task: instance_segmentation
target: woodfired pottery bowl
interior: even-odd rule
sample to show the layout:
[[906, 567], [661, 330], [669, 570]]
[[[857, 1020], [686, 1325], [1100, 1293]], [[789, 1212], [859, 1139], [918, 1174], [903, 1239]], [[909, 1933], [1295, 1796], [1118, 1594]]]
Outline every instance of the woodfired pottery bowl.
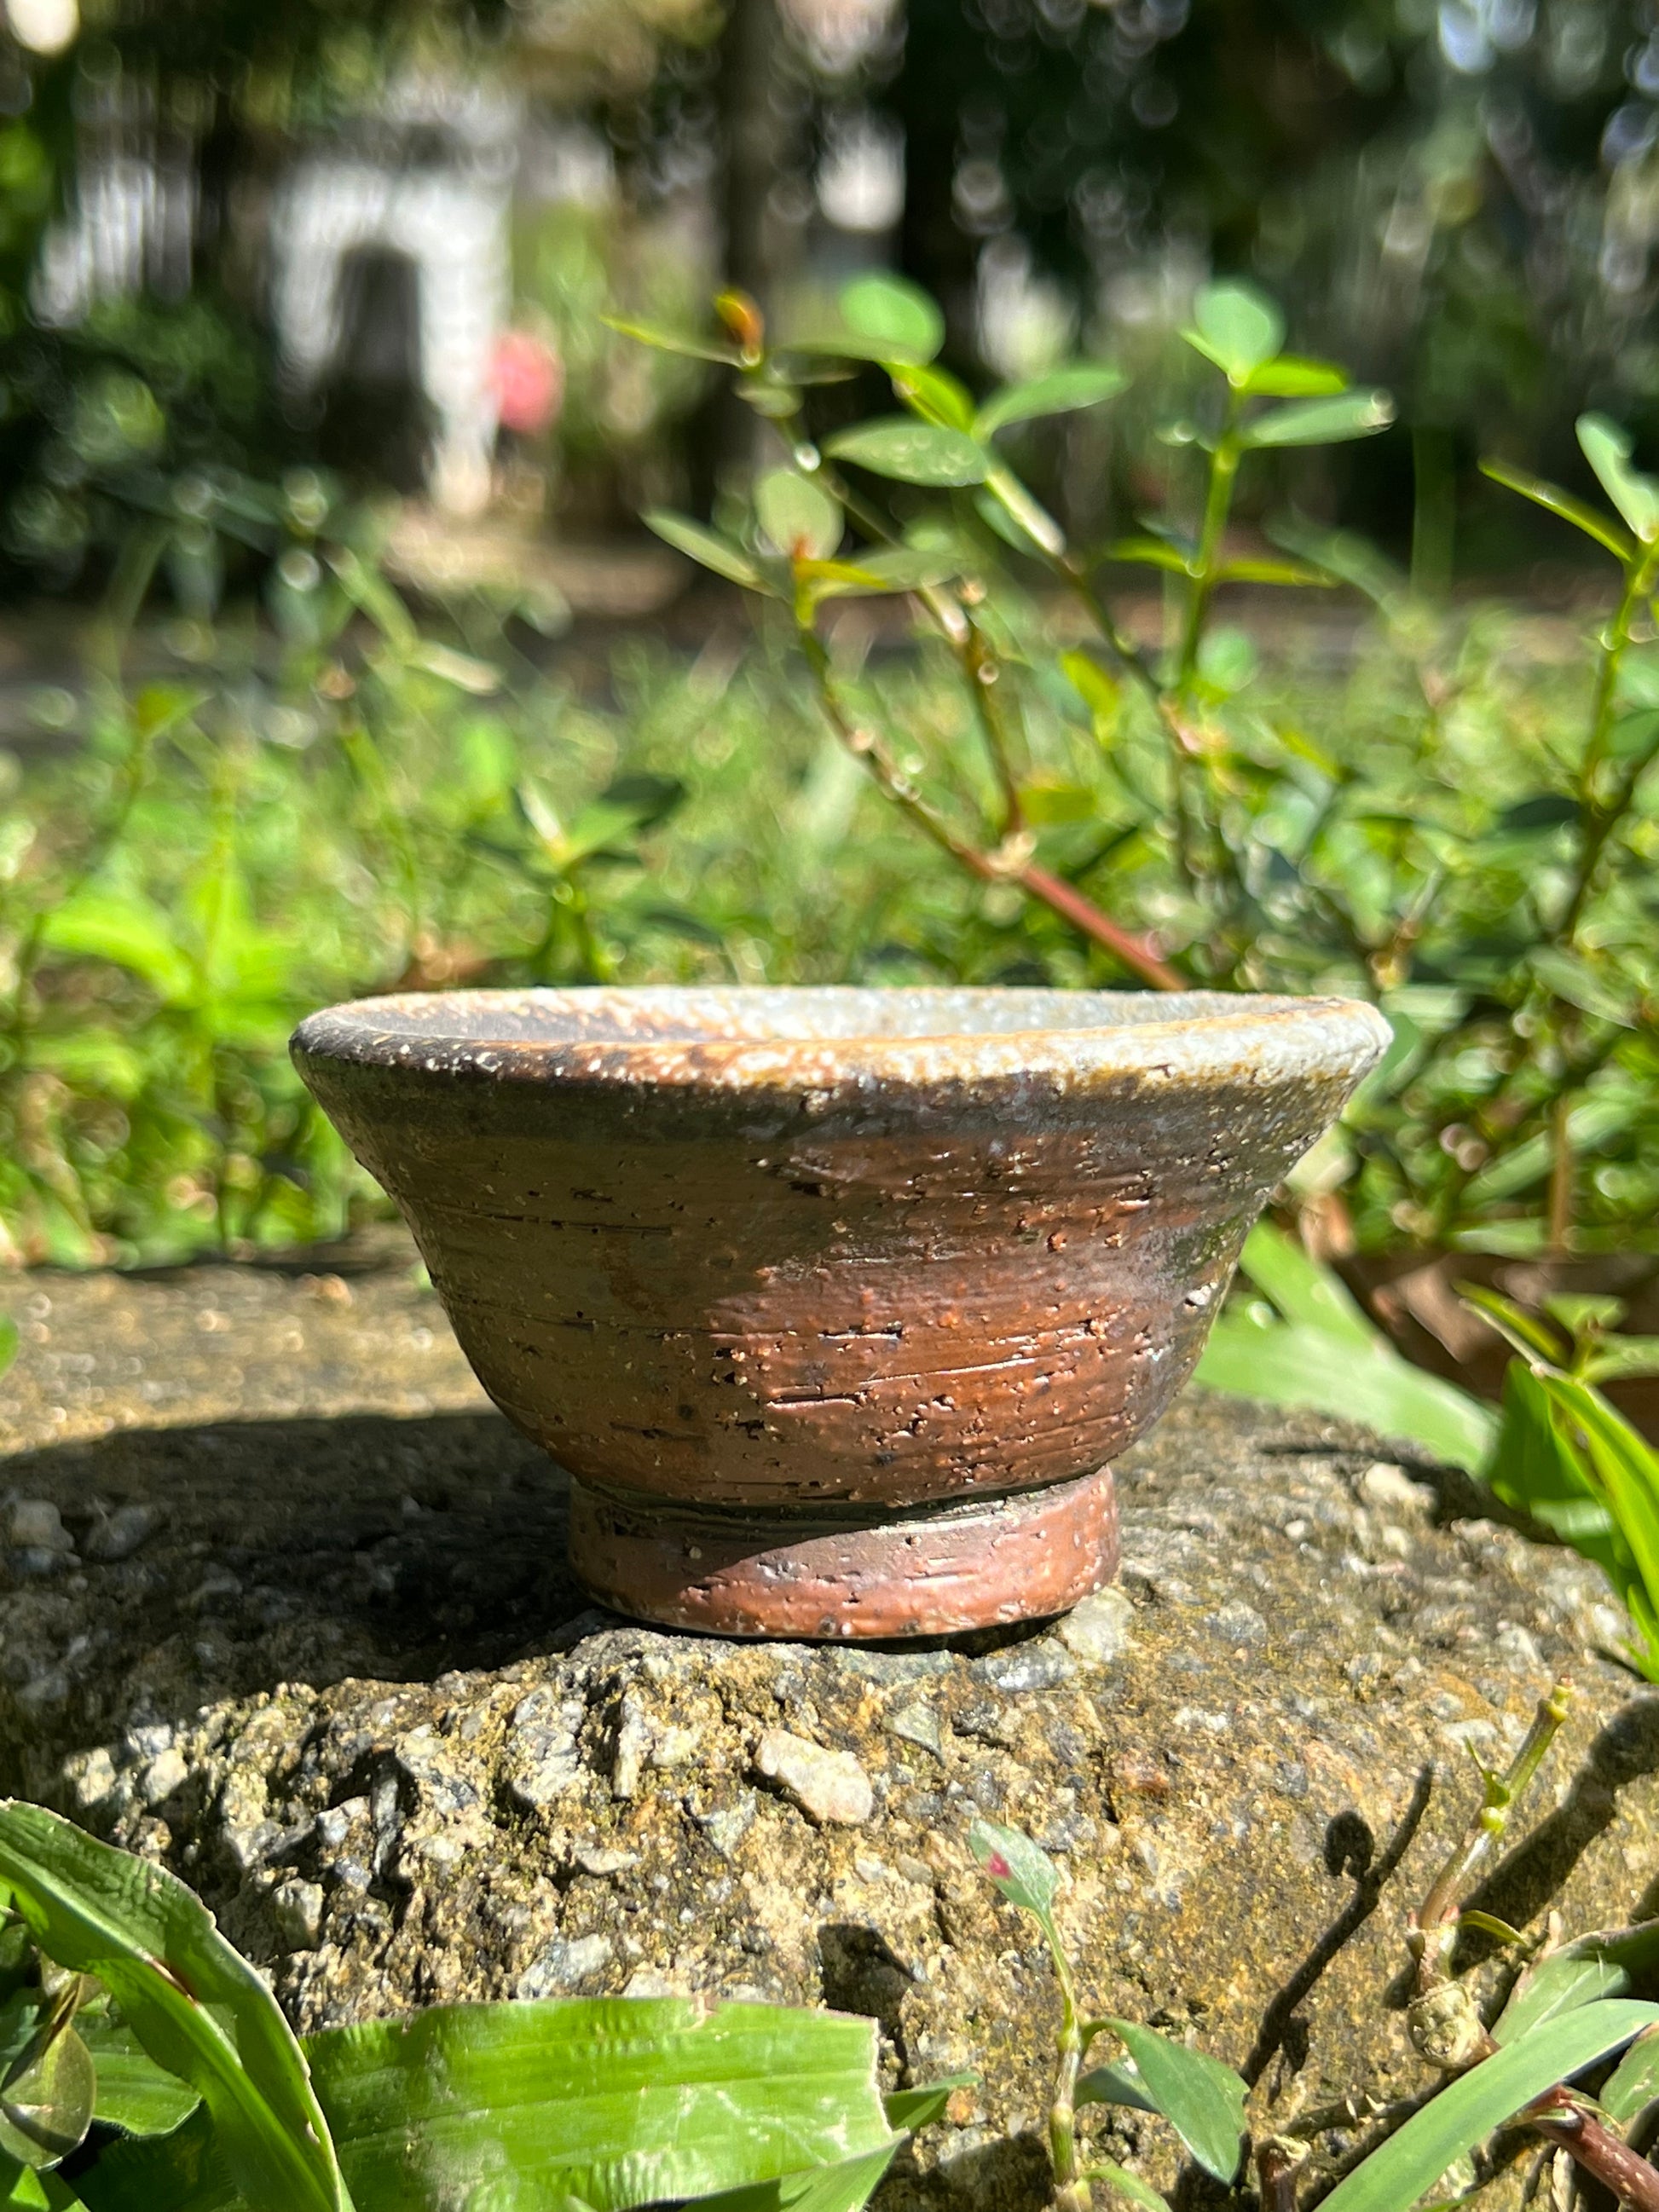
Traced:
[[1372, 1008], [1339, 1000], [979, 989], [589, 989], [385, 996], [319, 1012], [295, 1035], [295, 1063], [338, 1130], [407, 1217], [463, 1348], [495, 1403], [571, 1473], [571, 1562], [594, 1595], [631, 1615], [729, 1635], [856, 1638], [917, 1636], [1056, 1613], [1111, 1578], [1118, 1560], [1111, 1462], [1162, 1413], [1196, 1361], [1245, 1236], [1269, 1192], [1336, 1115], [1389, 1035]]

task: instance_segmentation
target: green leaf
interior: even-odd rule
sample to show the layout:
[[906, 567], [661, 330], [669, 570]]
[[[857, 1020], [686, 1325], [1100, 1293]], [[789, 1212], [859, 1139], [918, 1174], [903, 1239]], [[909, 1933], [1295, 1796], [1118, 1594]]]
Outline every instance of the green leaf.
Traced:
[[927, 422], [969, 434], [974, 428], [975, 411], [971, 393], [954, 377], [936, 367], [911, 364], [893, 367], [890, 374], [896, 395]]
[[1251, 396], [1296, 398], [1322, 397], [1346, 391], [1352, 381], [1346, 372], [1336, 364], [1292, 356], [1280, 355], [1250, 372], [1242, 388]]
[[844, 519], [839, 503], [822, 484], [792, 470], [775, 469], [763, 473], [755, 488], [755, 507], [761, 527], [776, 550], [787, 557], [825, 562], [836, 553], [844, 532]]
[[1583, 1364], [1581, 1370], [1583, 1379], [1595, 1386], [1607, 1380], [1633, 1379], [1659, 1375], [1659, 1337], [1620, 1335], [1605, 1339]]
[[960, 486], [984, 482], [992, 461], [975, 440], [959, 431], [902, 416], [879, 419], [840, 433], [829, 441], [825, 449], [831, 457], [855, 464], [884, 477], [933, 488]]
[[1647, 544], [1659, 538], [1659, 483], [1631, 466], [1633, 441], [1628, 431], [1602, 415], [1590, 413], [1579, 416], [1576, 428], [1581, 449], [1613, 503], [1637, 538]]
[[916, 591], [946, 582], [961, 571], [961, 558], [951, 549], [896, 547], [878, 551], [862, 550], [848, 561], [802, 564], [803, 575], [820, 596], [888, 594]]
[[[358, 2212], [411, 2212], [462, 2204], [487, 2174], [489, 2212], [538, 2212], [573, 2195], [599, 2212], [766, 2185], [757, 2203], [806, 2212], [848, 2212], [866, 2201], [896, 2147], [876, 2084], [877, 2031], [872, 2021], [802, 2008], [654, 1999], [576, 1999], [445, 2007], [309, 2037], [305, 2047]], [[198, 2115], [169, 2137], [121, 2144], [101, 2158], [82, 2191], [96, 2212], [243, 2212], [242, 2200], [215, 2177], [210, 2133]]]
[[1619, 1536], [1634, 1566], [1634, 1576], [1626, 1577], [1621, 1592], [1638, 1632], [1638, 1644], [1632, 1656], [1649, 1679], [1659, 1678], [1659, 1456], [1635, 1428], [1591, 1387], [1540, 1363], [1532, 1370], [1558, 1416], [1558, 1426], [1567, 1431], [1592, 1485], [1611, 1514]]
[[1089, 2069], [1079, 2075], [1074, 2093], [1074, 2106], [1080, 2107], [1092, 2104], [1115, 2106], [1156, 2114], [1161, 2110], [1130, 2062], [1115, 2062]]
[[872, 273], [857, 277], [842, 289], [837, 306], [847, 330], [871, 343], [872, 358], [919, 363], [930, 362], [939, 350], [945, 337], [945, 319], [935, 302], [920, 288], [892, 275]]
[[150, 2058], [130, 2028], [106, 2017], [82, 2014], [76, 2023], [92, 2056], [96, 2076], [94, 2118], [131, 2136], [166, 2135], [182, 2124], [202, 2103], [198, 2092]]
[[1240, 434], [1243, 444], [1256, 448], [1317, 445], [1350, 440], [1382, 431], [1394, 422], [1395, 411], [1391, 396], [1380, 389], [1354, 391], [1293, 403], [1273, 409], [1245, 426]]
[[1262, 1326], [1228, 1313], [1215, 1324], [1193, 1378], [1200, 1388], [1308, 1409], [1368, 1426], [1379, 1435], [1410, 1440], [1442, 1460], [1475, 1473], [1485, 1464], [1498, 1428], [1492, 1411], [1456, 1387], [1411, 1364], [1381, 1340], [1369, 1356], [1359, 1353], [1352, 1337], [1301, 1324]]
[[[61, 2212], [81, 2204], [83, 2200], [55, 2172], [37, 2171], [0, 2155], [0, 2212]], [[156, 2208], [156, 2212], [172, 2212], [172, 2207]]]
[[955, 2091], [978, 2086], [981, 2078], [976, 2071], [967, 2069], [909, 2089], [890, 2093], [884, 2100], [886, 2118], [892, 2128], [914, 2132], [942, 2118]]
[[1039, 550], [1052, 556], [1064, 553], [1066, 541], [1060, 526], [1012, 471], [999, 462], [988, 468], [985, 480], [987, 492], [1002, 508], [1018, 529]]
[[775, 596], [775, 590], [744, 550], [691, 520], [666, 510], [647, 510], [641, 517], [647, 527], [670, 544], [701, 564], [746, 588]]
[[1115, 541], [1106, 547], [1103, 557], [1111, 561], [1153, 567], [1189, 577], [1196, 574], [1196, 563], [1168, 542], [1149, 536], [1133, 536]]
[[722, 340], [654, 324], [603, 314], [599, 318], [602, 324], [618, 333], [659, 350], [684, 356], [736, 367], [743, 364], [744, 356], [738, 348]]
[[95, 2086], [93, 2060], [68, 2014], [57, 2021], [46, 2015], [39, 2031], [0, 2082], [0, 2154], [37, 2169], [58, 2164], [83, 2141], [93, 2119]]
[[1128, 377], [1115, 363], [1079, 362], [1064, 365], [1042, 376], [1006, 386], [993, 393], [981, 408], [972, 425], [975, 435], [983, 441], [1009, 425], [1076, 410], [1108, 401], [1126, 387]]
[[1631, 1989], [1633, 1975], [1659, 1960], [1659, 1919], [1624, 1929], [1589, 1934], [1560, 1947], [1530, 1965], [1518, 1978], [1492, 2033], [1499, 2047], [1513, 2044], [1548, 2021], [1601, 1999], [1622, 1996]]
[[1328, 573], [1301, 562], [1263, 557], [1248, 556], [1226, 562], [1218, 572], [1218, 582], [1252, 582], [1282, 586], [1331, 587], [1340, 580]]
[[1260, 1222], [1247, 1237], [1239, 1261], [1240, 1270], [1269, 1298], [1286, 1321], [1315, 1328], [1344, 1340], [1367, 1356], [1391, 1349], [1381, 1330], [1371, 1322], [1334, 1272], [1313, 1259], [1295, 1238], [1267, 1222]]
[[685, 2212], [860, 2212], [881, 2180], [902, 2138], [896, 2136], [886, 2148], [868, 2151], [854, 2158], [690, 2201]]
[[0, 1373], [3, 1373], [15, 1358], [18, 1343], [18, 1331], [15, 1324], [7, 1316], [0, 1316]]
[[1169, 2212], [1168, 2200], [1143, 2179], [1110, 2160], [1100, 2160], [1088, 2168], [1086, 2178], [1090, 2180], [1102, 2179], [1144, 2212]]
[[1613, 2052], [1659, 2019], [1659, 2007], [1628, 2000], [1613, 2000], [1589, 2006], [1547, 2022], [1449, 2084], [1322, 2199], [1322, 2212], [1395, 2212], [1415, 2203], [1452, 2164], [1538, 2096]]
[[197, 979], [193, 963], [177, 942], [173, 921], [161, 908], [141, 896], [87, 888], [46, 915], [41, 940], [47, 949], [67, 957], [102, 960], [128, 971], [147, 984], [165, 1005], [184, 1004], [194, 994]]
[[1060, 655], [1060, 665], [1097, 722], [1110, 722], [1118, 714], [1121, 701], [1121, 685], [1086, 653], [1079, 649], [1068, 649]]
[[1255, 288], [1238, 282], [1224, 281], [1206, 284], [1196, 296], [1194, 313], [1194, 326], [1182, 332], [1187, 342], [1223, 370], [1236, 386], [1242, 387], [1254, 373], [1279, 353], [1285, 335], [1284, 321], [1276, 306]]
[[1486, 477], [1577, 527], [1622, 562], [1629, 561], [1634, 550], [1630, 541], [1609, 521], [1578, 498], [1553, 483], [1504, 461], [1488, 458], [1480, 459], [1479, 467]]
[[968, 1838], [969, 1849], [1000, 1893], [1008, 1901], [1036, 1916], [1048, 1931], [1053, 1928], [1052, 1908], [1058, 1887], [1058, 1872], [1052, 1860], [1029, 1838], [1018, 1830], [977, 1818], [971, 1825]]
[[1218, 2181], [1229, 2185], [1238, 2172], [1244, 2127], [1245, 2083], [1232, 2069], [1207, 2054], [1190, 2049], [1146, 2027], [1114, 2018], [1108, 2024], [1128, 2049], [1141, 2081], [1158, 2112], [1169, 2121], [1196, 2161]]
[[98, 1842], [42, 1808], [13, 1802], [0, 1804], [0, 1879], [43, 1953], [71, 1972], [94, 1975], [104, 1984], [151, 2057], [198, 2089], [211, 2115], [215, 2142], [253, 2212], [352, 2212], [301, 2050], [263, 1981], [220, 1936], [210, 1913], [182, 1883], [158, 1867]]
[[1634, 2041], [1600, 2093], [1596, 2101], [1615, 2123], [1625, 2127], [1659, 2097], [1659, 2028], [1650, 2028]]

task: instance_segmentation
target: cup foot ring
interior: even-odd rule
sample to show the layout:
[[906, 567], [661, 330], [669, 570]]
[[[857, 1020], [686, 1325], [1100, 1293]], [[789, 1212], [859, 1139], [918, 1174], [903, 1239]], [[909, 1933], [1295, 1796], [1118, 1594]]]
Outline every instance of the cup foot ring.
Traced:
[[575, 1574], [595, 1599], [634, 1619], [728, 1638], [863, 1641], [927, 1637], [1054, 1616], [1111, 1581], [1119, 1565], [1118, 1516], [1112, 1473], [1109, 1467], [1045, 1490], [877, 1520], [844, 1511], [719, 1512], [572, 1482], [569, 1556]]

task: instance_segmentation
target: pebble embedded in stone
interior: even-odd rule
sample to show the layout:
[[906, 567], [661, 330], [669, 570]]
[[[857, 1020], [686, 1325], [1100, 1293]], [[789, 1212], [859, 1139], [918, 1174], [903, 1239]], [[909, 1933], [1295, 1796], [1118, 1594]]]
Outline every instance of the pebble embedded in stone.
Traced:
[[163, 1516], [155, 1507], [134, 1502], [96, 1516], [81, 1548], [84, 1559], [95, 1564], [116, 1564], [132, 1557], [146, 1543], [160, 1525]]
[[939, 1717], [936, 1711], [928, 1705], [915, 1702], [889, 1717], [885, 1724], [889, 1732], [927, 1750], [941, 1760], [945, 1755]]
[[70, 1555], [75, 1550], [74, 1541], [64, 1523], [57, 1504], [39, 1498], [17, 1498], [10, 1504], [7, 1523], [7, 1541], [18, 1551], [40, 1551]]
[[271, 1893], [269, 1904], [276, 1929], [283, 1940], [296, 1949], [313, 1949], [319, 1941], [325, 1899], [321, 1887], [314, 1882], [296, 1878], [283, 1882]]
[[823, 1825], [859, 1826], [870, 1819], [875, 1801], [871, 1780], [858, 1760], [849, 1753], [829, 1750], [785, 1730], [771, 1730], [763, 1738], [755, 1758], [757, 1769], [767, 1778], [777, 1781], [811, 1818]]
[[1121, 1656], [1131, 1639], [1133, 1607], [1126, 1592], [1115, 1585], [1084, 1599], [1058, 1626], [1056, 1634], [1073, 1657], [1086, 1666], [1107, 1667]]
[[1036, 1642], [1012, 1646], [972, 1661], [969, 1669], [970, 1675], [1002, 1692], [1014, 1694], [1054, 1687], [1072, 1678], [1077, 1669], [1070, 1653], [1046, 1637]]
[[518, 1979], [514, 1994], [520, 2000], [533, 2000], [571, 1993], [604, 1967], [610, 1960], [613, 1950], [610, 1938], [600, 1932], [574, 1939], [557, 1938], [545, 1946]]

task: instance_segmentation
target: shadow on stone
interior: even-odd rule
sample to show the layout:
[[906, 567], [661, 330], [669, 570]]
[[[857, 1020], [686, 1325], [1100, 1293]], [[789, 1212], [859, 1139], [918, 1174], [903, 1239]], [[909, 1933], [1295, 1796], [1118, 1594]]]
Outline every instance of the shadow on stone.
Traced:
[[[1561, 1804], [1541, 1821], [1505, 1856], [1467, 1901], [1467, 1905], [1519, 1927], [1526, 1926], [1556, 1897], [1584, 1851], [1613, 1823], [1620, 1792], [1643, 1778], [1659, 1772], [1659, 1696], [1644, 1694], [1620, 1707], [1592, 1741]], [[1652, 1883], [1631, 1917], [1642, 1918], [1659, 1909], [1659, 1893]], [[1461, 1955], [1453, 1962], [1459, 1970], [1468, 1960]]]
[[823, 2001], [831, 2009], [865, 2015], [875, 2020], [898, 2054], [902, 2065], [909, 2064], [902, 2019], [902, 2003], [914, 1984], [913, 1974], [876, 1929], [861, 1923], [829, 1923], [818, 1929], [818, 1946]]
[[119, 1431], [102, 1439], [18, 1453], [5, 1463], [9, 1495], [55, 1504], [74, 1551], [0, 1553], [0, 1788], [40, 1782], [67, 1750], [118, 1733], [132, 1723], [180, 1717], [219, 1697], [254, 1693], [291, 1680], [323, 1686], [349, 1675], [421, 1681], [451, 1670], [494, 1667], [549, 1648], [588, 1604], [566, 1565], [567, 1476], [493, 1413], [449, 1413], [409, 1419], [364, 1414]]

